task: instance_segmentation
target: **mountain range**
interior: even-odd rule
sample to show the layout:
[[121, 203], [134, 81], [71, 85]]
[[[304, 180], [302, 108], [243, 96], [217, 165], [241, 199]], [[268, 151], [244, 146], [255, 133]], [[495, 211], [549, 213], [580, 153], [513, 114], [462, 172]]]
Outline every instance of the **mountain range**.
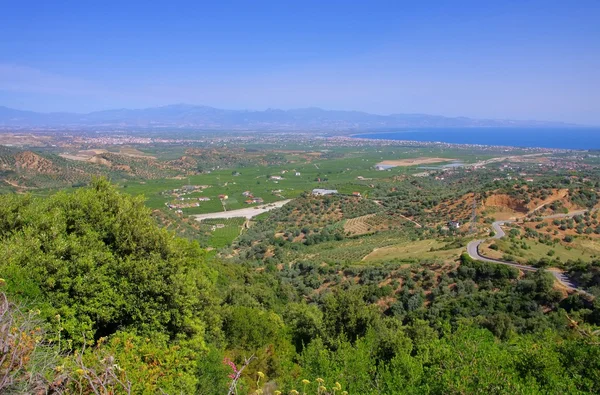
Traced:
[[156, 128], [165, 127], [188, 128], [199, 128], [207, 130], [270, 130], [349, 131], [397, 128], [479, 127], [563, 127], [576, 125], [558, 122], [481, 119], [462, 117], [450, 117], [422, 114], [401, 114], [379, 115], [356, 111], [348, 111], [326, 110], [318, 108], [306, 108], [286, 110], [276, 109], [268, 109], [263, 111], [229, 110], [197, 105], [177, 104], [158, 107], [139, 109], [120, 109], [92, 112], [84, 114], [64, 112], [46, 113], [19, 110], [0, 106], [0, 127], [11, 127], [24, 128], [28, 127], [107, 128]]

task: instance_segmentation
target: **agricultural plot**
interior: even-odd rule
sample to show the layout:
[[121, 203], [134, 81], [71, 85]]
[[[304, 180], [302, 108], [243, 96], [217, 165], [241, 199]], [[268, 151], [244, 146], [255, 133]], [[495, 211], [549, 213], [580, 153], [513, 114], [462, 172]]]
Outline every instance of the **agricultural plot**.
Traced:
[[[247, 207], [246, 198], [242, 193], [249, 190], [254, 197], [260, 197], [266, 203], [297, 197], [316, 188], [336, 189], [343, 194], [358, 192], [363, 196], [368, 196], [373, 182], [395, 176], [413, 173], [416, 169], [405, 167], [394, 168], [389, 171], [377, 171], [374, 166], [382, 160], [417, 157], [442, 153], [437, 149], [401, 149], [378, 151], [372, 148], [366, 148], [359, 152], [342, 149], [335, 153], [312, 155], [309, 160], [303, 155], [296, 153], [285, 155], [289, 163], [265, 166], [260, 165], [223, 169], [195, 175], [139, 181], [120, 181], [124, 191], [135, 195], [142, 194], [146, 196], [148, 206], [152, 208], [163, 208], [167, 198], [160, 193], [166, 190], [180, 188], [184, 185], [208, 185], [212, 186], [203, 195], [215, 200], [221, 195], [227, 195], [229, 199], [225, 200], [227, 211]], [[198, 207], [184, 209], [187, 214], [199, 214], [223, 210], [214, 204], [202, 204]], [[456, 151], [447, 154], [466, 160], [467, 152], [462, 152], [462, 158]], [[158, 150], [145, 149], [145, 153], [160, 157]]]
[[[498, 259], [509, 258], [520, 263], [526, 264], [531, 260], [538, 261], [543, 258], [553, 261], [581, 260], [588, 261], [600, 256], [600, 242], [593, 240], [577, 240], [567, 245], [560, 243], [555, 243], [551, 245], [544, 244], [535, 240], [521, 239], [515, 240], [505, 239], [489, 241], [480, 246], [483, 255]], [[489, 248], [493, 245], [495, 247]]]
[[355, 236], [367, 234], [373, 231], [372, 225], [367, 221], [377, 214], [369, 214], [364, 216], [363, 216], [346, 220], [344, 224], [344, 233], [349, 236]]
[[333, 264], [349, 264], [361, 262], [362, 258], [377, 248], [383, 246], [388, 246], [398, 242], [398, 240], [404, 236], [389, 232], [386, 232], [378, 234], [370, 235], [338, 241], [327, 242], [312, 246], [306, 249], [300, 259], [309, 259], [315, 262]]
[[405, 226], [410, 222], [410, 226], [416, 226], [415, 223], [407, 219], [398, 213], [379, 212], [379, 213], [372, 214], [350, 219], [345, 222], [344, 227], [344, 231], [347, 236], [358, 236], [372, 233], [380, 231], [394, 230], [398, 230]]
[[246, 220], [245, 218], [226, 218], [222, 219], [205, 219], [200, 224], [201, 230], [210, 235], [209, 236], [208, 244], [212, 247], [221, 248], [230, 245], [240, 234], [242, 227]]
[[463, 246], [458, 247], [450, 246], [445, 242], [438, 240], [428, 239], [430, 240], [409, 241], [394, 245], [376, 248], [362, 259], [363, 261], [372, 262], [397, 260], [401, 261], [406, 260], [425, 260], [430, 259], [444, 261], [453, 261], [459, 258], [460, 254], [465, 251]]

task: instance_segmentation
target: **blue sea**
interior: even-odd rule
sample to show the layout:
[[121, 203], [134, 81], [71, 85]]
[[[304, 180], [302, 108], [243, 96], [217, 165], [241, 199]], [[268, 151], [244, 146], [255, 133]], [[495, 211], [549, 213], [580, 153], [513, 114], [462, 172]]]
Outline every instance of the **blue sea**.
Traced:
[[427, 142], [441, 142], [457, 144], [471, 144], [520, 147], [535, 147], [569, 149], [600, 149], [600, 128], [437, 128], [435, 129], [416, 129], [401, 131], [356, 134], [352, 137], [374, 139], [405, 140]]

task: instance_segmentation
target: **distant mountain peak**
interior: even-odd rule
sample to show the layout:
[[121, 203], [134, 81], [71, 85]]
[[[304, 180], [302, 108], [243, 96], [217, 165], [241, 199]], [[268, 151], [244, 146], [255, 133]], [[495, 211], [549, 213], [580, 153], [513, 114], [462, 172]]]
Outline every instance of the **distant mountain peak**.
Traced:
[[140, 109], [118, 109], [92, 112], [86, 114], [64, 113], [41, 113], [19, 110], [0, 106], [0, 127], [118, 127], [122, 128], [169, 127], [190, 127], [215, 130], [266, 130], [349, 131], [396, 128], [475, 127], [560, 127], [577, 125], [555, 122], [476, 119], [465, 117], [451, 117], [423, 114], [402, 114], [380, 115], [358, 111], [336, 110], [327, 110], [317, 107], [310, 107], [286, 110], [272, 108], [262, 111], [238, 110], [226, 110], [208, 106], [179, 103], [163, 106]]

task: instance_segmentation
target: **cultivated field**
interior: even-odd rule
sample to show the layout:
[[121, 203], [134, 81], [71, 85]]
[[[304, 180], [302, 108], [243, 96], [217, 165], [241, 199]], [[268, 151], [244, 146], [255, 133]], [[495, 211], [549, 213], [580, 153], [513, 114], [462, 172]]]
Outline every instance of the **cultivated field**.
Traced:
[[[501, 239], [501, 240], [488, 241], [480, 246], [482, 254], [491, 258], [499, 259], [503, 259], [509, 256], [516, 262], [526, 264], [530, 260], [538, 260], [542, 258], [557, 259], [563, 262], [570, 260], [575, 260], [580, 259], [588, 261], [597, 257], [600, 253], [600, 242], [593, 240], [576, 240], [570, 245], [566, 245], [558, 243], [549, 246], [534, 240], [527, 239], [523, 240], [519, 239], [514, 241]], [[495, 245], [499, 249], [495, 250], [490, 248], [490, 245]]]
[[372, 232], [372, 225], [368, 223], [368, 219], [373, 217], [377, 214], [369, 214], [360, 217], [348, 219], [344, 224], [344, 232], [350, 236], [354, 236], [366, 234]]
[[464, 250], [464, 247], [450, 248], [444, 242], [436, 240], [422, 240], [420, 241], [407, 241], [401, 244], [389, 246], [381, 248], [377, 248], [363, 258], [363, 261], [368, 261], [403, 260], [408, 260], [415, 259], [422, 260], [429, 259], [444, 260], [444, 261], [457, 259]]
[[246, 220], [245, 218], [223, 218], [219, 219], [207, 219], [201, 222], [201, 229], [210, 234], [209, 240], [208, 241], [210, 246], [214, 248], [221, 248], [231, 244], [235, 238], [239, 236], [242, 226]]

